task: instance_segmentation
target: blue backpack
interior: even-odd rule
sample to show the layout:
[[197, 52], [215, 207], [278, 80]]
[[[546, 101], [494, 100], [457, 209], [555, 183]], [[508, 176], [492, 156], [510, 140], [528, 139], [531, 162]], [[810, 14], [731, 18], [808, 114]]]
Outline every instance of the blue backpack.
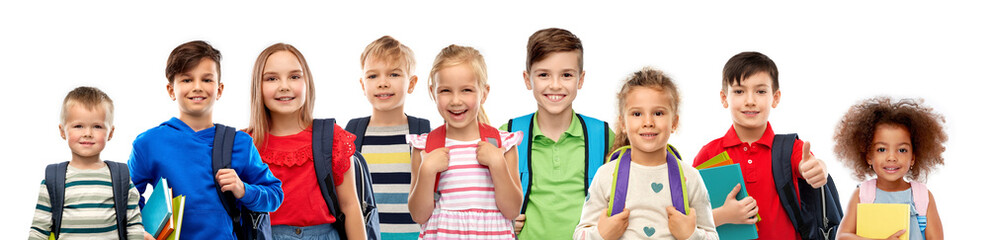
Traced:
[[[118, 234], [119, 239], [127, 239], [127, 210], [129, 190], [131, 183], [128, 166], [124, 163], [108, 161], [104, 161], [109, 169], [111, 176], [112, 187]], [[61, 162], [63, 163], [51, 164], [46, 167], [44, 183], [48, 191], [51, 209], [51, 234], [56, 240], [60, 232], [61, 223], [64, 206], [66, 175], [67, 166], [69, 162]]]
[[[584, 155], [585, 178], [584, 185], [584, 196], [588, 194], [587, 190], [598, 168], [604, 164], [607, 157], [608, 142], [609, 135], [607, 123], [594, 118], [576, 114], [577, 118], [580, 122], [585, 136], [584, 141], [585, 150]], [[530, 160], [532, 144], [534, 137], [531, 132], [534, 127], [534, 113], [508, 120], [508, 128], [510, 132], [522, 131], [524, 135], [521, 143], [517, 146], [518, 150], [518, 163], [522, 187], [524, 198], [521, 210], [522, 215], [526, 211], [529, 200], [532, 181], [532, 165]]]

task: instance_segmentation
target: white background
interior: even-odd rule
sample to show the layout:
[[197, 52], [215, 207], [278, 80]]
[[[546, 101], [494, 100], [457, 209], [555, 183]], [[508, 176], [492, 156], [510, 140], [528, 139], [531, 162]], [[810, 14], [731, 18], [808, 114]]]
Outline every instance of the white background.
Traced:
[[724, 135], [731, 123], [729, 113], [721, 107], [718, 96], [722, 68], [727, 59], [740, 51], [759, 51], [773, 58], [780, 70], [782, 101], [769, 117], [777, 133], [798, 132], [802, 139], [812, 141], [813, 151], [826, 162], [845, 203], [858, 182], [833, 155], [833, 129], [848, 107], [860, 100], [879, 95], [925, 98], [927, 103], [946, 116], [948, 136], [946, 164], [931, 175], [928, 184], [935, 195], [947, 237], [974, 237], [985, 211], [979, 202], [985, 195], [979, 184], [985, 165], [981, 140], [985, 133], [982, 95], [986, 89], [988, 7], [966, 3], [838, 2], [816, 3], [767, 2], [753, 3], [583, 3], [571, 2], [539, 3], [491, 1], [484, 3], [447, 2], [425, 3], [388, 2], [360, 3], [233, 2], [229, 3], [175, 2], [145, 4], [128, 2], [94, 3], [89, 1], [52, 3], [35, 1], [0, 4], [0, 14], [0, 99], [2, 106], [0, 142], [0, 182], [4, 214], [0, 221], [0, 236], [21, 239], [28, 231], [45, 165], [70, 160], [71, 153], [57, 132], [59, 107], [66, 92], [78, 86], [95, 86], [107, 92], [116, 103], [115, 133], [101, 157], [125, 163], [136, 135], [178, 114], [176, 104], [166, 96], [164, 70], [167, 55], [176, 46], [189, 40], [206, 39], [223, 53], [222, 80], [227, 90], [215, 107], [214, 121], [243, 128], [248, 123], [250, 72], [257, 54], [271, 43], [284, 42], [297, 46], [308, 59], [317, 86], [316, 117], [334, 117], [343, 121], [370, 114], [370, 107], [359, 88], [359, 55], [368, 43], [387, 33], [415, 50], [420, 80], [418, 88], [406, 101], [406, 113], [442, 123], [425, 89], [425, 80], [433, 59], [441, 48], [452, 43], [476, 47], [487, 57], [491, 90], [485, 109], [496, 126], [513, 117], [535, 111], [535, 102], [522, 80], [528, 35], [539, 29], [558, 26], [572, 31], [581, 38], [585, 47], [586, 82], [574, 104], [578, 112], [613, 122], [615, 115], [615, 95], [622, 78], [646, 65], [666, 71], [680, 84], [682, 97], [681, 128], [671, 140], [690, 160], [704, 143]]

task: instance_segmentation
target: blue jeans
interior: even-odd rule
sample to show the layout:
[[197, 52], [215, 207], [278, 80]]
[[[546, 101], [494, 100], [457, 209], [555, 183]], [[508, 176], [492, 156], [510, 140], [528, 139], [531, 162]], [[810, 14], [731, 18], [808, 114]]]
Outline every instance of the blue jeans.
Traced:
[[334, 227], [330, 224], [321, 224], [323, 225], [318, 225], [306, 227], [300, 227], [285, 225], [272, 225], [272, 235], [275, 240], [339, 240], [340, 238], [338, 233]]

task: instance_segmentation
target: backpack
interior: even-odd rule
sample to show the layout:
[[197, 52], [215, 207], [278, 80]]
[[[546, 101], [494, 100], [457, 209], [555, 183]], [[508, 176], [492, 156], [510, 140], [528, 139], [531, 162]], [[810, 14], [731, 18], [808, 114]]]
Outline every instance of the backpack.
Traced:
[[[607, 212], [607, 216], [613, 216], [618, 214], [624, 210], [628, 191], [628, 184], [630, 173], [631, 161], [630, 146], [624, 146], [614, 151], [610, 157], [610, 161], [618, 161], [614, 169], [613, 178]], [[677, 210], [684, 214], [689, 214], [689, 202], [685, 184], [686, 180], [682, 171], [683, 168], [680, 155], [676, 149], [671, 145], [667, 145], [666, 163], [668, 172], [669, 182], [669, 190], [673, 205]]]
[[[127, 213], [129, 189], [131, 182], [128, 166], [124, 163], [109, 161], [104, 161], [109, 169], [111, 177], [112, 187], [118, 234], [118, 239], [127, 239]], [[46, 167], [45, 174], [45, 184], [49, 195], [51, 210], [51, 234], [56, 240], [60, 233], [61, 223], [64, 206], [66, 176], [66, 172], [69, 162], [51, 164]]]
[[[355, 171], [355, 183], [357, 187], [358, 198], [361, 199], [361, 206], [365, 220], [365, 228], [367, 231], [367, 238], [373, 240], [381, 239], [380, 218], [373, 192], [373, 174], [371, 174], [365, 160], [361, 156], [356, 164], [360, 165], [361, 171]], [[364, 118], [351, 119], [346, 125], [345, 130], [357, 136], [354, 142], [357, 152], [362, 151], [363, 139], [369, 124], [370, 117], [362, 117]], [[406, 116], [408, 121], [409, 134], [420, 134], [429, 132], [429, 120], [418, 118], [410, 116]]]
[[[925, 236], [925, 230], [927, 226], [927, 211], [929, 203], [929, 197], [928, 190], [925, 184], [923, 184], [917, 181], [912, 181], [910, 182], [914, 206], [920, 216], [917, 217], [921, 234]], [[872, 179], [859, 184], [859, 203], [874, 203], [876, 195], [877, 183], [876, 179]]]
[[[333, 148], [335, 128], [335, 119], [329, 118], [327, 119], [314, 119], [312, 126], [313, 130], [312, 141], [314, 166], [322, 195], [331, 213], [336, 220], [333, 224], [341, 239], [346, 239], [345, 216], [339, 204], [335, 181], [333, 177]], [[365, 223], [367, 239], [380, 238], [379, 217], [373, 190], [370, 184], [372, 181], [364, 157], [356, 150], [353, 155], [355, 160], [351, 161], [355, 176], [355, 184]]]
[[795, 183], [793, 180], [791, 159], [792, 155], [792, 150], [798, 137], [796, 134], [779, 134], [774, 137], [772, 149], [772, 169], [773, 177], [782, 207], [787, 214], [796, 231], [801, 235], [802, 239], [836, 239], [837, 229], [843, 217], [843, 211], [839, 201], [839, 196], [832, 178], [828, 173], [826, 184], [817, 191], [803, 179], [798, 179]]
[[[216, 190], [220, 197], [221, 203], [233, 221], [233, 229], [237, 239], [255, 240], [256, 239], [272, 239], [271, 230], [270, 217], [268, 213], [264, 212], [255, 212], [249, 209], [238, 206], [236, 197], [230, 192], [221, 192], [219, 183], [216, 183]], [[219, 169], [228, 168], [232, 168], [232, 155], [236, 130], [234, 128], [220, 124], [215, 124], [215, 132], [212, 154], [212, 173], [214, 177]]]
[[[427, 136], [425, 149], [426, 153], [430, 152], [436, 149], [445, 147], [446, 133], [446, 125], [444, 124], [435, 129]], [[478, 123], [478, 128], [480, 132], [480, 138], [500, 148], [502, 144], [501, 143], [500, 134], [499, 130], [489, 125], [481, 123]], [[441, 172], [436, 175], [435, 187], [434, 191], [438, 193], [438, 188]]]
[[[604, 164], [607, 152], [609, 139], [608, 124], [597, 119], [576, 114], [577, 118], [580, 122], [583, 129], [584, 136], [584, 166], [585, 170], [584, 183], [584, 195], [588, 195], [589, 186], [598, 168]], [[510, 132], [522, 131], [524, 136], [518, 146], [518, 163], [523, 194], [524, 197], [521, 209], [521, 214], [525, 213], [529, 201], [532, 182], [531, 160], [530, 159], [534, 137], [531, 133], [534, 126], [534, 113], [509, 120], [507, 125]], [[520, 124], [513, 124], [516, 122]]]

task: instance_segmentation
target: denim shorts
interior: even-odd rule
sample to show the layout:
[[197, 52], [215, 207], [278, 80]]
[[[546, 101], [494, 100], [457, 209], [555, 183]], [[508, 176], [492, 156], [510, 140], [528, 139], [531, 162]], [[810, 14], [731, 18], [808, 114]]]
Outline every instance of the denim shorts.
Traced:
[[330, 224], [319, 225], [304, 227], [300, 227], [285, 225], [271, 225], [272, 233], [272, 237], [276, 240], [339, 240], [340, 238], [338, 233], [334, 227]]

